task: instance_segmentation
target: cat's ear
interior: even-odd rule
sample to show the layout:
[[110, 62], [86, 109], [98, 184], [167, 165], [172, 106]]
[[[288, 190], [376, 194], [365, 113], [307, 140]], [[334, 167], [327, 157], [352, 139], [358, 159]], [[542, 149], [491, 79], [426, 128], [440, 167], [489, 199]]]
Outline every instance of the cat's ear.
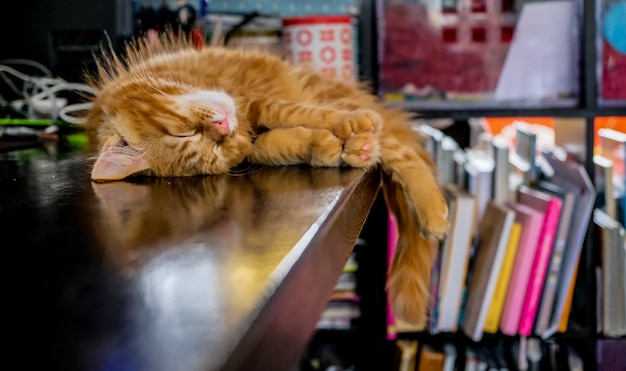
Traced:
[[149, 165], [140, 151], [130, 146], [122, 140], [114, 139], [109, 139], [104, 145], [93, 167], [91, 175], [92, 180], [97, 181], [103, 181], [120, 180], [140, 171], [148, 169]]

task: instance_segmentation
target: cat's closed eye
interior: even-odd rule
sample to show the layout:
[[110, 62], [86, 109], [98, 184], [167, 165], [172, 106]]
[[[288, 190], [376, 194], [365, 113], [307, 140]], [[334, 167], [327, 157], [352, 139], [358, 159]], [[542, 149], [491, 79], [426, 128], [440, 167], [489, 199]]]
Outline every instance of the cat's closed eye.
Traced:
[[174, 137], [185, 138], [192, 137], [199, 134], [197, 130], [193, 129], [195, 130], [193, 130], [186, 132], [168, 133], [169, 135]]

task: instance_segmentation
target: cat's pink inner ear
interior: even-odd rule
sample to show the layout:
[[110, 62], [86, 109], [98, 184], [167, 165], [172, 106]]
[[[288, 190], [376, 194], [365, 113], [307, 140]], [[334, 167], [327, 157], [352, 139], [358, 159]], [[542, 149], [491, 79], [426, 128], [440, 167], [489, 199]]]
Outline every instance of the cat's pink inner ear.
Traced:
[[113, 145], [105, 145], [93, 167], [91, 175], [92, 180], [97, 181], [103, 181], [120, 180], [140, 171], [148, 169], [149, 165], [143, 156], [141, 152], [127, 145], [121, 145], [115, 144]]

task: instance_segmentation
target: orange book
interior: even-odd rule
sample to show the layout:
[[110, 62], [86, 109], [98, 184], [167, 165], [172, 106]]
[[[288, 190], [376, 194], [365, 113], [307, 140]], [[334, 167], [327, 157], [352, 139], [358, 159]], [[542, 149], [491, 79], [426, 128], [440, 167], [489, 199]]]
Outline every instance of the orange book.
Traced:
[[443, 371], [445, 359], [445, 353], [441, 351], [438, 351], [428, 345], [424, 345], [420, 353], [418, 368], [418, 371]]
[[[562, 316], [560, 321], [559, 326], [557, 331], [561, 333], [566, 331], [568, 323], [571, 306], [573, 299], [574, 290], [576, 281], [576, 274], [574, 274], [570, 283], [568, 290], [567, 297], [565, 302]], [[579, 259], [576, 264], [574, 272], [578, 272]]]

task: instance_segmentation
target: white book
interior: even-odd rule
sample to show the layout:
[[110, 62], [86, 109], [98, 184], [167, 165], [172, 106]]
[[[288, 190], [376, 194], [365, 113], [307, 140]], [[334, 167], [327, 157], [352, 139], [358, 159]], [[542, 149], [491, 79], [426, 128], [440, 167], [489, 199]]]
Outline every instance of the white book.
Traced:
[[455, 140], [448, 136], [446, 136], [441, 140], [440, 149], [437, 158], [437, 177], [439, 184], [445, 185], [443, 184], [453, 183], [455, 179], [455, 169], [454, 154], [459, 148]]
[[439, 154], [441, 146], [441, 142], [445, 135], [443, 132], [426, 124], [422, 124], [417, 126], [415, 130], [421, 134], [426, 139], [425, 148], [431, 155], [436, 164], [437, 162], [437, 158]]
[[468, 191], [476, 197], [476, 220], [480, 222], [482, 220], [486, 206], [491, 199], [493, 182], [492, 177], [495, 165], [495, 162], [491, 153], [483, 148], [474, 148], [466, 151], [466, 155], [467, 161], [465, 165], [465, 169], [468, 175]]
[[467, 192], [453, 185], [449, 184], [444, 186], [444, 191], [450, 202], [454, 204], [449, 217], [451, 228], [444, 241], [439, 286], [439, 301], [436, 332], [453, 332], [457, 330], [459, 314], [466, 277], [470, 251], [471, 250], [475, 220], [474, 221], [475, 198]]
[[494, 158], [493, 189], [493, 201], [504, 204], [510, 201], [514, 201], [514, 191], [511, 190], [509, 184], [509, 179], [511, 172], [511, 165], [509, 161], [510, 153], [510, 145], [507, 139], [502, 136], [498, 135], [492, 139], [491, 143], [493, 147]]
[[445, 357], [443, 371], [454, 371], [455, 369], [455, 365], [457, 357], [457, 353], [456, 349], [454, 345], [448, 343], [443, 346]]
[[602, 290], [602, 303], [603, 335], [609, 337], [618, 337], [626, 335], [626, 299], [624, 290], [626, 275], [625, 277], [626, 266], [625, 233], [624, 229], [620, 223], [600, 209], [595, 209], [593, 219], [595, 224], [600, 228], [602, 239], [601, 249], [602, 263], [602, 271], [603, 275], [602, 280], [603, 285]]

